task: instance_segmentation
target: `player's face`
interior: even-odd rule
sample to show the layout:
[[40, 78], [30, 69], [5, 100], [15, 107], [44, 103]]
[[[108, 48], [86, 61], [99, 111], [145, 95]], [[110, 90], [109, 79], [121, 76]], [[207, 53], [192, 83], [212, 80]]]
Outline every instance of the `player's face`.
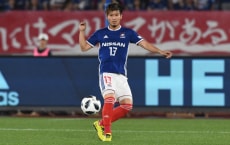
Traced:
[[118, 11], [110, 11], [107, 16], [108, 21], [111, 28], [114, 29], [118, 28], [120, 26], [120, 22], [122, 18], [122, 16], [120, 12], [121, 11], [116, 10]]

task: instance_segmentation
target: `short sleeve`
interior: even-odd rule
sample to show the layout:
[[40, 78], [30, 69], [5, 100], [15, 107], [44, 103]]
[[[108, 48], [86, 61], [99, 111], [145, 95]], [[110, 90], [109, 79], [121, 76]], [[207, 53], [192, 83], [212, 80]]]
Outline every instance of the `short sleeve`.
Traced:
[[98, 37], [98, 31], [97, 31], [91, 35], [88, 39], [87, 42], [93, 47], [99, 42]]
[[143, 40], [143, 39], [138, 33], [133, 30], [131, 30], [130, 33], [131, 33], [130, 42], [133, 43], [138, 44], [139, 42]]

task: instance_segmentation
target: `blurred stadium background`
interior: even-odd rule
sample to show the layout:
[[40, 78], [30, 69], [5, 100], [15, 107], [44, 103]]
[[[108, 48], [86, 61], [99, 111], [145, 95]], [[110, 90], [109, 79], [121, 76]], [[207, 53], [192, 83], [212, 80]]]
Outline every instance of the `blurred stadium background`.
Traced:
[[[128, 67], [128, 76], [134, 99], [134, 109], [128, 117], [156, 116], [163, 117], [182, 117], [186, 118], [203, 117], [230, 117], [230, 93], [229, 89], [230, 75], [230, 30], [229, 26], [230, 2], [226, 0], [119, 0], [125, 9], [122, 24], [135, 30], [146, 39], [162, 49], [172, 51], [174, 55], [173, 59], [168, 60], [146, 51], [134, 45], [130, 44]], [[88, 28], [86, 32], [88, 36], [96, 30], [105, 26], [105, 20], [103, 11], [105, 0], [0, 0], [0, 112], [2, 116], [70, 116], [77, 117], [83, 115], [80, 109], [80, 102], [82, 98], [92, 94], [101, 99], [98, 84], [98, 72], [97, 47], [85, 53], [80, 52], [78, 41], [78, 25], [81, 20], [87, 21]], [[48, 45], [52, 52], [53, 56], [45, 58], [33, 58], [33, 50], [38, 44], [38, 33], [47, 33], [50, 39]]]

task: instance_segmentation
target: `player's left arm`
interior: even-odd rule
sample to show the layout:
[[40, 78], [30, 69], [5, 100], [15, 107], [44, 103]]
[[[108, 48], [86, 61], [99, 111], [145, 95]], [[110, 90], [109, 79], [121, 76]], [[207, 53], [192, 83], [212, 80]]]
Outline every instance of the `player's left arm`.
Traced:
[[151, 44], [147, 41], [145, 40], [143, 40], [139, 42], [138, 45], [145, 49], [154, 53], [158, 53], [166, 57], [167, 58], [171, 58], [172, 56], [172, 52], [165, 50], [167, 51], [162, 50]]

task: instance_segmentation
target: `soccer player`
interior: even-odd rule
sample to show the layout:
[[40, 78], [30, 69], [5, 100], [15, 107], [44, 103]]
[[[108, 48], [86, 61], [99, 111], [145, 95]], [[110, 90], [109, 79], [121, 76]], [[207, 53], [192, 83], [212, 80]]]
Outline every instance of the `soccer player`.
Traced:
[[[86, 22], [81, 22], [79, 26], [80, 33], [79, 34], [79, 40], [80, 46], [82, 51], [86, 51], [92, 48], [99, 43], [99, 63], [100, 61], [99, 70], [99, 84], [100, 88], [104, 101], [102, 112], [102, 119], [94, 122], [93, 124], [97, 132], [99, 139], [103, 141], [112, 141], [112, 136], [111, 123], [123, 117], [131, 110], [133, 106], [133, 102], [132, 95], [127, 79], [127, 75], [126, 66], [128, 54], [128, 47], [129, 43], [134, 43], [154, 53], [158, 53], [166, 57], [166, 58], [170, 58], [173, 54], [169, 51], [164, 51], [156, 47], [145, 40], [134, 31], [131, 29], [123, 27], [119, 24], [122, 18], [122, 13], [123, 9], [118, 3], [113, 3], [109, 4], [106, 10], [106, 15], [109, 23], [108, 27], [98, 30], [93, 34], [92, 34], [87, 41], [85, 37]], [[116, 101], [119, 102], [119, 106], [114, 109], [114, 104]]]

